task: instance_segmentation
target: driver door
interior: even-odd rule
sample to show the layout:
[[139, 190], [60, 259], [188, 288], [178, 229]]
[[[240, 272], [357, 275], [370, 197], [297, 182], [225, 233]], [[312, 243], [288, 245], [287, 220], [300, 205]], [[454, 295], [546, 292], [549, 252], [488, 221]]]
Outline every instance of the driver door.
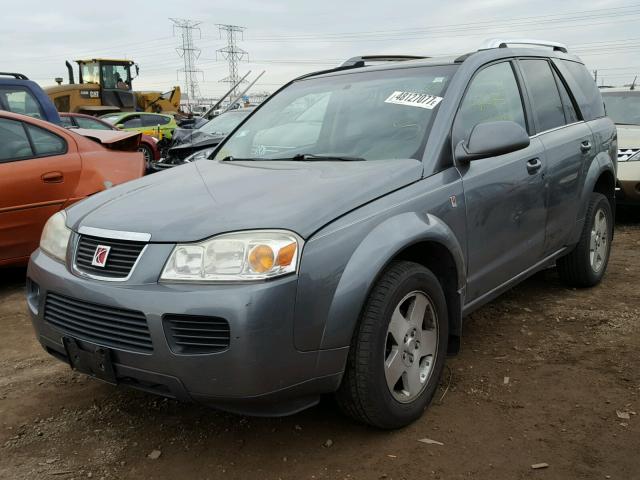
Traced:
[[[462, 179], [465, 196], [467, 231], [467, 302], [472, 302], [488, 294], [516, 277], [541, 259], [544, 247], [546, 214], [544, 179], [545, 171], [545, 159], [544, 148], [540, 140], [534, 137], [528, 147], [514, 152], [469, 162], [458, 166]], [[484, 67], [472, 79], [460, 106], [453, 128], [454, 145], [468, 137], [474, 127], [481, 123], [500, 120], [511, 120], [528, 129], [521, 91], [511, 62], [504, 61]]]

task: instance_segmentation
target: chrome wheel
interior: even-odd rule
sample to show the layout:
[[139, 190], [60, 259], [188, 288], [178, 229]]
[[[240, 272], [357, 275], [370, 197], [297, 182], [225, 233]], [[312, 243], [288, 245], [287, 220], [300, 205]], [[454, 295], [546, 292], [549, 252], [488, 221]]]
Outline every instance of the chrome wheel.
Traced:
[[592, 270], [597, 273], [601, 270], [605, 262], [608, 251], [608, 226], [607, 217], [603, 209], [598, 209], [595, 214], [595, 218], [592, 227], [590, 237], [590, 244], [589, 248], [590, 262]]
[[423, 392], [432, 374], [437, 355], [438, 343], [438, 325], [437, 316], [433, 303], [427, 294], [421, 291], [413, 291], [405, 296], [394, 309], [387, 331], [384, 360], [384, 368], [387, 385], [394, 399], [402, 403], [411, 402]]

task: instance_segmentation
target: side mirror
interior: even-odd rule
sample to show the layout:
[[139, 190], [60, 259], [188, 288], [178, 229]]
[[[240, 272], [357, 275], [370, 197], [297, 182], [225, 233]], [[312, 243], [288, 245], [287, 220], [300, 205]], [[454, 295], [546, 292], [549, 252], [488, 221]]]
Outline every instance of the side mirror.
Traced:
[[463, 140], [458, 143], [455, 148], [455, 156], [458, 161], [463, 162], [467, 162], [479, 159], [501, 155], [513, 152], [527, 147], [530, 143], [530, 139], [526, 131], [518, 124], [512, 121], [494, 121], [476, 125], [472, 130], [467, 140]]

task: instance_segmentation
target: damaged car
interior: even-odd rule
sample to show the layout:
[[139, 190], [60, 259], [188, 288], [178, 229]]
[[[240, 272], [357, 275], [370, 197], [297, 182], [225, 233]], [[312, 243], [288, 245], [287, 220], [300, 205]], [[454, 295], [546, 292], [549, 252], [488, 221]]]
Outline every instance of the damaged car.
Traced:
[[160, 170], [195, 161], [208, 158], [218, 144], [246, 118], [253, 111], [251, 107], [227, 112], [216, 117], [197, 129], [184, 129], [178, 128], [174, 131], [172, 144], [168, 150], [166, 156], [153, 166], [153, 170]]

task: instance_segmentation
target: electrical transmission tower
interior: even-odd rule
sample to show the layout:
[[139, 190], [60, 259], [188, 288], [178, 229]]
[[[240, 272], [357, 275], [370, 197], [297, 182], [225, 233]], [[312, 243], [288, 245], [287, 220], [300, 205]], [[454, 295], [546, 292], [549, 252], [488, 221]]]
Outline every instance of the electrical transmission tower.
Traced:
[[184, 19], [170, 18], [174, 25], [174, 36], [176, 33], [176, 28], [179, 29], [179, 35], [181, 42], [177, 49], [178, 54], [184, 59], [184, 66], [178, 70], [178, 74], [182, 73], [184, 76], [184, 87], [187, 98], [187, 109], [191, 112], [193, 106], [198, 104], [200, 95], [197, 75], [203, 72], [195, 67], [195, 62], [200, 55], [201, 50], [194, 45], [193, 33], [197, 30], [199, 38], [201, 38], [200, 28], [198, 26], [202, 22], [198, 22]]
[[[238, 64], [244, 57], [248, 56], [248, 52], [237, 46], [237, 36], [239, 33], [242, 38], [245, 27], [225, 24], [217, 24], [221, 38], [225, 33], [227, 41], [227, 46], [216, 51], [216, 54], [221, 54], [223, 58], [228, 61], [229, 76], [219, 81], [229, 84], [230, 89], [240, 82], [240, 78], [238, 72]], [[230, 98], [235, 98], [238, 94], [238, 89], [236, 87], [231, 90]]]

